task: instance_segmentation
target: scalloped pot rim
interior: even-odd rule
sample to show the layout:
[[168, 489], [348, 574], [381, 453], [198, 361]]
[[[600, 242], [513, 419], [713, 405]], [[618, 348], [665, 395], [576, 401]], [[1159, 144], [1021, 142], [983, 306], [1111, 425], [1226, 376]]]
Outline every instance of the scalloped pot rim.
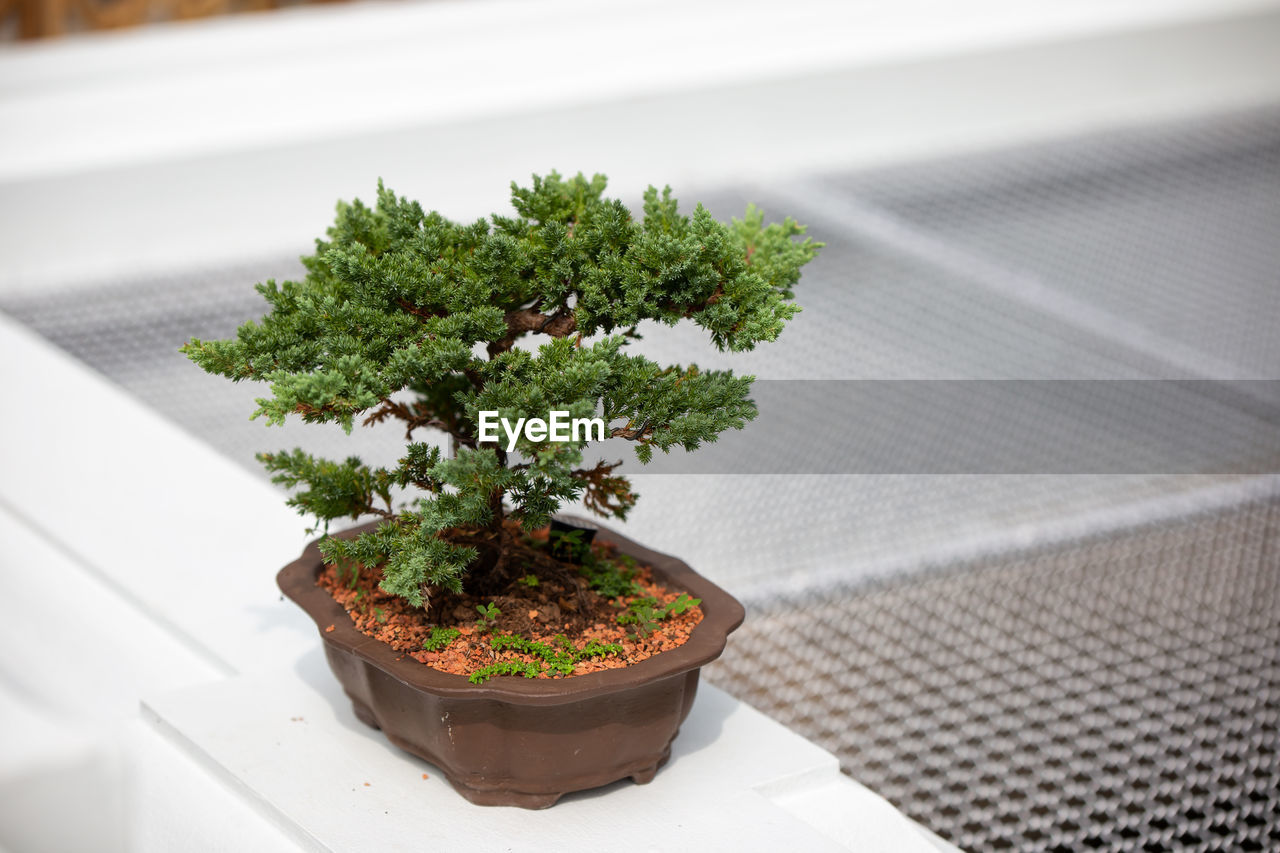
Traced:
[[[418, 686], [449, 696], [543, 704], [557, 704], [609, 692], [624, 684], [670, 676], [703, 666], [722, 654], [728, 634], [741, 625], [746, 612], [737, 600], [677, 558], [649, 549], [603, 526], [597, 539], [614, 543], [623, 552], [652, 567], [657, 578], [675, 591], [686, 591], [701, 600], [704, 617], [684, 645], [627, 667], [560, 679], [493, 678], [480, 685], [471, 684], [465, 676], [441, 672], [407, 657], [380, 641], [358, 632], [343, 608], [315, 580], [323, 566], [316, 541], [308, 544], [300, 558], [279, 571], [279, 588], [313, 618], [324, 640], [359, 656], [407, 684]], [[376, 526], [376, 522], [333, 534], [349, 538]], [[329, 625], [335, 626], [332, 632], [324, 632]]]

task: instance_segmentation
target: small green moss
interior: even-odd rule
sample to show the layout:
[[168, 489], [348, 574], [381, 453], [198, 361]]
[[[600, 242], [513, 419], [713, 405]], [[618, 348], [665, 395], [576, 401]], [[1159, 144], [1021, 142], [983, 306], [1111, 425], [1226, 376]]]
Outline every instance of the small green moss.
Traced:
[[579, 661], [590, 658], [623, 653], [621, 644], [590, 641], [581, 649], [576, 649], [565, 635], [556, 635], [554, 646], [512, 634], [504, 634], [490, 639], [490, 647], [496, 652], [510, 651], [535, 657], [538, 661], [528, 662], [501, 662], [476, 671], [469, 679], [474, 683], [480, 683], [495, 675], [522, 675], [526, 677], [534, 677], [545, 672], [560, 675], [570, 675]]
[[648, 597], [640, 597], [629, 602], [624, 611], [615, 619], [618, 625], [633, 625], [631, 636], [635, 639], [646, 637], [658, 627], [658, 623], [672, 615], [679, 615], [700, 604], [700, 599], [692, 598], [686, 593], [681, 593], [676, 599], [664, 606], [660, 606], [656, 598]]
[[446, 628], [438, 626], [434, 626], [429, 637], [423, 641], [423, 649], [430, 651], [438, 651], [448, 646], [455, 639], [462, 633], [456, 628]]
[[480, 615], [480, 619], [476, 623], [476, 627], [481, 631], [487, 631], [493, 627], [502, 612], [493, 601], [485, 605], [477, 605], [476, 608]]

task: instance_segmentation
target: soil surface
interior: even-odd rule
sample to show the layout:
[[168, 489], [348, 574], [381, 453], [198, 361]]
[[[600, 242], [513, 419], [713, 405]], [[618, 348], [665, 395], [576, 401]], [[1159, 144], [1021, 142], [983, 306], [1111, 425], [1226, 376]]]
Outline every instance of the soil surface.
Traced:
[[[316, 581], [345, 608], [358, 630], [439, 671], [468, 676], [483, 668], [502, 662], [543, 663], [539, 658], [512, 650], [494, 651], [490, 640], [508, 634], [562, 648], [561, 634], [575, 650], [591, 642], [620, 644], [622, 653], [598, 655], [577, 661], [570, 675], [545, 671], [536, 677], [570, 677], [607, 669], [621, 668], [682, 645], [704, 616], [698, 606], [662, 619], [648, 636], [638, 636], [634, 625], [618, 625], [616, 619], [638, 595], [606, 598], [590, 588], [578, 565], [555, 558], [546, 545], [547, 529], [527, 534], [508, 521], [507, 554], [499, 568], [473, 583], [470, 578], [461, 596], [444, 589], [434, 591], [425, 610], [380, 589], [381, 570], [360, 566], [358, 578], [327, 565]], [[656, 584], [649, 566], [635, 565], [631, 578], [662, 606], [676, 600], [682, 592]], [[459, 633], [447, 645], [428, 651], [423, 645], [435, 628], [452, 628]], [[597, 560], [616, 561], [618, 552], [611, 543], [595, 543], [590, 547]], [[482, 620], [478, 608], [492, 604], [502, 612], [492, 620]]]

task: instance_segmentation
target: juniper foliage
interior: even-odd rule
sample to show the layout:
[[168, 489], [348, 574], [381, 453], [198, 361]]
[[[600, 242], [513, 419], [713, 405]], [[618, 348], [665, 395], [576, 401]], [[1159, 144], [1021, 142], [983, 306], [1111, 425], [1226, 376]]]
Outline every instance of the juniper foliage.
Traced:
[[[378, 527], [353, 539], [325, 538], [320, 546], [329, 562], [382, 565], [382, 588], [424, 607], [433, 588], [459, 589], [469, 571], [503, 571], [503, 517], [509, 514], [530, 530], [542, 526], [564, 502], [580, 499], [599, 515], [624, 518], [636, 497], [614, 463], [582, 464], [587, 442], [517, 441], [518, 459], [508, 457], [504, 444], [478, 441], [478, 412], [493, 409], [512, 421], [564, 409], [573, 417], [604, 417], [611, 436], [632, 440], [640, 463], [649, 461], [654, 450], [695, 449], [727, 429], [739, 429], [757, 413], [749, 395], [752, 377], [688, 366], [666, 366], [626, 351], [642, 322], [691, 322], [705, 329], [719, 350], [744, 351], [776, 338], [796, 312], [792, 291], [818, 247], [792, 219], [766, 225], [755, 206], [729, 224], [718, 222], [699, 204], [691, 216], [681, 215], [670, 190], [648, 189], [639, 220], [621, 202], [604, 197], [604, 176], [564, 178], [554, 172], [523, 187], [511, 184], [515, 214], [458, 224], [378, 185], [377, 206], [339, 202], [335, 223], [305, 262], [305, 279], [256, 285], [270, 309], [261, 320], [244, 324], [232, 340], [189, 341], [182, 351], [209, 373], [270, 384], [253, 415], [281, 425], [289, 415], [345, 427], [396, 420], [405, 426], [406, 451], [394, 468], [370, 467], [355, 457], [334, 463], [298, 450], [259, 455], [276, 482], [296, 490], [288, 503], [324, 524], [343, 517], [381, 516]], [[419, 431], [450, 435], [455, 453], [446, 456]], [[416, 497], [404, 507], [392, 505], [401, 489]]]

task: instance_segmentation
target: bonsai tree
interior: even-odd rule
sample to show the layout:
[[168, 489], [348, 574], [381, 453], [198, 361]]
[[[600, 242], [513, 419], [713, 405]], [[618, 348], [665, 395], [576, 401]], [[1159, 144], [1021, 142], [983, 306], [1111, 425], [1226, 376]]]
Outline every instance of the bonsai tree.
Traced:
[[[317, 458], [301, 450], [258, 455], [277, 483], [296, 489], [288, 503], [324, 526], [339, 518], [381, 517], [376, 528], [351, 539], [326, 536], [320, 546], [327, 562], [382, 566], [381, 588], [423, 608], [437, 589], [498, 587], [519, 567], [505, 565], [513, 520], [529, 530], [543, 527], [562, 504], [580, 499], [599, 516], [623, 518], [637, 499], [615, 462], [583, 464], [589, 438], [580, 432], [569, 441], [543, 440], [531, 429], [513, 437], [481, 431], [481, 411], [515, 422], [559, 411], [574, 419], [600, 418], [609, 436], [630, 440], [641, 463], [676, 446], [690, 450], [755, 417], [750, 377], [657, 363], [626, 351], [642, 321], [691, 322], [705, 329], [719, 350], [743, 351], [776, 338], [799, 308], [791, 301], [801, 268], [819, 248], [792, 219], [766, 226], [754, 206], [731, 224], [718, 223], [700, 204], [691, 216], [680, 215], [670, 190], [646, 192], [642, 221], [620, 202], [604, 197], [605, 176], [564, 178], [553, 172], [511, 192], [516, 215], [457, 224], [379, 186], [376, 207], [340, 202], [335, 223], [305, 262], [305, 279], [256, 286], [271, 308], [265, 318], [241, 326], [234, 340], [190, 341], [182, 350], [208, 373], [271, 384], [254, 415], [277, 425], [293, 414], [308, 422], [339, 422], [349, 433], [354, 423], [400, 422], [405, 429], [405, 453], [394, 467], [370, 467], [354, 456], [341, 462]], [[432, 429], [448, 434], [451, 453], [427, 440]]]

